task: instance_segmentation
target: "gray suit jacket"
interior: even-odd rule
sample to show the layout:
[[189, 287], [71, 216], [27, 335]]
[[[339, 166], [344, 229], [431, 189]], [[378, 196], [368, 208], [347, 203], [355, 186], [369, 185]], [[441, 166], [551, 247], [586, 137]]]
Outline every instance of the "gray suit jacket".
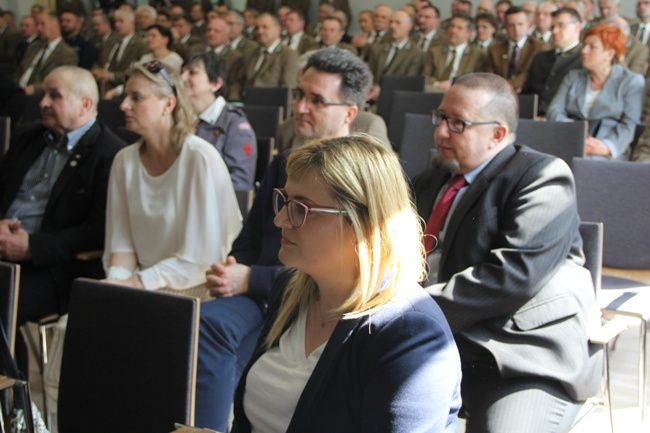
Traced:
[[[599, 390], [602, 362], [600, 350], [588, 342], [588, 328], [599, 316], [590, 275], [582, 266], [584, 262], [573, 178], [569, 168], [562, 160], [519, 146], [508, 146], [489, 162], [459, 200], [446, 228], [441, 254], [438, 283], [427, 288], [444, 312], [454, 333], [459, 334], [491, 352], [496, 361], [502, 378], [529, 376], [550, 378], [561, 383], [570, 397], [582, 401]], [[451, 175], [441, 168], [432, 168], [413, 179], [418, 212], [425, 221], [431, 214], [436, 197]]]
[[252, 56], [247, 59], [246, 72], [246, 85], [261, 87], [281, 87], [294, 88], [297, 84], [297, 69], [298, 55], [294, 50], [279, 44], [273, 52], [269, 54], [256, 73], [255, 67], [261, 54], [259, 50]]
[[[67, 65], [76, 66], [78, 62], [78, 57], [74, 50], [62, 40], [61, 40], [44, 61], [42, 61], [35, 67], [30, 76], [27, 84], [34, 86], [35, 92], [39, 92], [41, 88], [41, 83], [48, 74], [57, 67]], [[45, 42], [31, 44], [28, 48], [18, 68], [15, 73], [15, 78], [17, 82], [26, 70], [30, 67], [37, 55], [39, 55], [45, 44]]]
[[[643, 76], [633, 72], [619, 65], [614, 65], [602, 91], [598, 96], [590, 112], [585, 112], [586, 91], [590, 78], [588, 71], [584, 70], [572, 70], [566, 76], [547, 110], [547, 119], [554, 121], [590, 120], [593, 135], [604, 142], [610, 149], [613, 159], [628, 159], [630, 143], [633, 139], [636, 125], [641, 119], [645, 82]], [[594, 124], [599, 121], [599, 125]]]
[[541, 41], [528, 37], [520, 53], [515, 69], [515, 74], [512, 78], [508, 76], [509, 70], [509, 43], [507, 39], [503, 41], [494, 43], [488, 50], [485, 71], [499, 75], [507, 79], [512, 86], [519, 92], [522, 88], [527, 78], [533, 59], [537, 53], [549, 49], [549, 45]]
[[370, 46], [368, 58], [368, 65], [373, 75], [375, 84], [379, 84], [380, 80], [383, 75], [390, 76], [418, 76], [422, 74], [424, 63], [424, 54], [420, 48], [415, 44], [409, 41], [404, 47], [396, 52], [391, 62], [387, 66], [386, 64], [391, 48], [391, 43]]
[[[426, 55], [424, 67], [424, 74], [427, 79], [427, 85], [432, 86], [435, 82], [449, 79], [449, 75], [445, 76], [447, 58], [450, 50], [449, 45], [438, 45], [429, 49]], [[481, 50], [468, 44], [462, 54], [456, 76], [460, 76], [479, 71], [483, 69], [486, 56]]]
[[[387, 135], [387, 128], [383, 119], [379, 116], [371, 112], [360, 111], [357, 116], [350, 125], [350, 133], [365, 133], [377, 139], [387, 148], [393, 150]], [[305, 143], [305, 140], [295, 134], [294, 125], [294, 118], [292, 117], [282, 122], [279, 128], [277, 149], [281, 153], [290, 149], [294, 149]]]

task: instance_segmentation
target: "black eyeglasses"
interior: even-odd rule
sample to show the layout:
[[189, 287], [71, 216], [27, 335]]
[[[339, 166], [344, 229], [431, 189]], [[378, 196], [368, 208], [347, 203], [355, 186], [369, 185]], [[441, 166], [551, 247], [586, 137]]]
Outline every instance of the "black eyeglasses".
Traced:
[[320, 208], [310, 207], [299, 201], [288, 199], [282, 190], [276, 188], [273, 191], [273, 204], [274, 212], [276, 215], [286, 206], [289, 221], [294, 228], [299, 228], [303, 226], [309, 213], [322, 214], [347, 215], [348, 211], [328, 208]]
[[164, 66], [161, 62], [154, 60], [143, 64], [143, 66], [147, 71], [155, 74], [159, 73], [167, 83], [173, 91], [176, 96], [176, 88], [169, 74], [166, 70]]
[[443, 121], [445, 121], [450, 132], [455, 133], [464, 133], [465, 128], [473, 126], [482, 125], [486, 125], [495, 124], [499, 126], [500, 122], [494, 121], [466, 121], [456, 118], [450, 117], [439, 111], [435, 110], [432, 113], [432, 121], [433, 125], [439, 126]]
[[317, 108], [323, 108], [329, 106], [351, 106], [352, 104], [345, 102], [333, 102], [324, 100], [321, 96], [317, 95], [306, 95], [300, 88], [292, 89], [292, 98], [294, 103], [297, 103], [303, 99], [309, 104]]

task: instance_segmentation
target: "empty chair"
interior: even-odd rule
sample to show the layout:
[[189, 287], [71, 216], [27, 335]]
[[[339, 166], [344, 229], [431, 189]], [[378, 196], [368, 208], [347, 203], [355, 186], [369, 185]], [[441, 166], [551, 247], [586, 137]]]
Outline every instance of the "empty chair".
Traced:
[[537, 94], [518, 94], [519, 106], [519, 119], [535, 119], [538, 114], [538, 100], [539, 98]]
[[556, 156], [571, 165], [574, 157], [583, 157], [585, 150], [585, 142], [587, 134], [587, 122], [583, 121], [569, 122], [551, 122], [537, 121], [529, 119], [519, 119], [516, 134], [515, 144], [524, 144], [538, 151]]
[[157, 433], [174, 431], [174, 422], [193, 425], [199, 314], [200, 304], [198, 298], [111, 285], [92, 280], [78, 279], [73, 285], [62, 359], [58, 409], [58, 426], [60, 432], [71, 433], [83, 432], [110, 433], [125, 431], [144, 433]]
[[380, 115], [388, 124], [389, 118], [389, 113], [392, 102], [392, 96], [394, 91], [399, 90], [404, 90], [424, 92], [425, 88], [425, 76], [419, 76], [415, 77], [407, 76], [382, 76], [380, 80], [380, 85], [381, 91], [377, 105], [377, 114]]
[[438, 107], [443, 98], [444, 94], [440, 93], [428, 93], [413, 91], [407, 91], [397, 90], [393, 92], [392, 103], [389, 110], [389, 118], [387, 124], [389, 139], [394, 149], [399, 152], [401, 145], [402, 134], [404, 130], [405, 117], [405, 113], [429, 114]]
[[290, 89], [283, 87], [258, 87], [248, 86], [245, 90], [244, 102], [246, 105], [263, 106], [279, 106], [283, 108], [283, 119], [287, 118], [291, 112], [290, 110], [291, 96]]
[[404, 115], [405, 119], [404, 129], [401, 141], [402, 145], [399, 154], [402, 167], [409, 178], [412, 178], [429, 167], [435, 150], [434, 139], [435, 127], [432, 123], [431, 118], [431, 114], [418, 114], [408, 113]]
[[[260, 138], [272, 138], [277, 140], [280, 122], [281, 122], [284, 109], [279, 106], [268, 106], [246, 105], [242, 108], [246, 114], [250, 124], [254, 131], [259, 142]], [[258, 161], [261, 157], [261, 153], [259, 153], [259, 144], [258, 142]]]
[[573, 169], [576, 185], [578, 208], [582, 220], [602, 221], [604, 226], [602, 291], [600, 295], [599, 304], [605, 313], [635, 317], [641, 321], [639, 347], [639, 406], [643, 416], [645, 404], [645, 367], [646, 329], [650, 314], [650, 231], [647, 217], [650, 213], [650, 169], [650, 165], [631, 162], [590, 160], [576, 158], [573, 162]]

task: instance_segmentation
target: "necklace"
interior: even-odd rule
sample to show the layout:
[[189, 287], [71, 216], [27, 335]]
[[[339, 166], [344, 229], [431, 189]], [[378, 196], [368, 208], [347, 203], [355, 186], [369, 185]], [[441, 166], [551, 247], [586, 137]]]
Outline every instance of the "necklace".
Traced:
[[323, 313], [322, 306], [320, 302], [320, 294], [318, 290], [315, 292], [316, 309], [318, 313], [318, 318], [317, 320], [320, 324], [320, 328], [325, 328], [328, 324], [339, 320], [339, 316], [327, 318], [327, 314]]

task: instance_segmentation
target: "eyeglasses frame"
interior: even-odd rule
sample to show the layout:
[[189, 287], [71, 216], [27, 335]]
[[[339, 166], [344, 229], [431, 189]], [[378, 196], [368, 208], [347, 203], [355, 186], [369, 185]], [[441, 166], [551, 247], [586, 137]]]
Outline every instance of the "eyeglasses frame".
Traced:
[[[279, 214], [283, 208], [287, 208], [287, 217], [293, 228], [301, 228], [306, 222], [308, 214], [312, 213], [317, 214], [343, 215], [347, 215], [347, 211], [343, 210], [328, 208], [311, 207], [297, 200], [292, 199], [288, 199], [283, 190], [278, 188], [273, 188], [273, 209], [275, 215]], [[304, 208], [305, 212], [302, 222], [298, 225], [295, 224], [289, 210], [288, 204], [292, 202], [295, 203]], [[284, 201], [284, 205], [278, 209], [277, 200], [278, 195], [282, 197]]]

